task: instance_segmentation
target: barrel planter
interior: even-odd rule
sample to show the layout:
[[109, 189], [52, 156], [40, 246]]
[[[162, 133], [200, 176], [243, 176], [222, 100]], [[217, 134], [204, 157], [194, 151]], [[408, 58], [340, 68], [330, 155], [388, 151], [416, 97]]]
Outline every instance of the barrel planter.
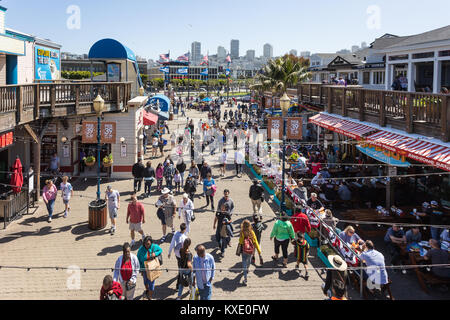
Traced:
[[88, 225], [91, 230], [99, 230], [104, 229], [107, 225], [107, 205], [105, 200], [98, 200], [90, 202], [89, 207], [89, 221]]

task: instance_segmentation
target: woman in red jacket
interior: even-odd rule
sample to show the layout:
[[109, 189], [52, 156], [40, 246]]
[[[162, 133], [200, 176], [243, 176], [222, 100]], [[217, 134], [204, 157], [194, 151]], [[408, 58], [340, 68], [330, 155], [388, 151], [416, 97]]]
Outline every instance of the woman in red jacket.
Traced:
[[122, 294], [123, 292], [120, 282], [114, 282], [112, 276], [108, 275], [104, 277], [103, 284], [100, 294], [100, 300], [123, 300]]

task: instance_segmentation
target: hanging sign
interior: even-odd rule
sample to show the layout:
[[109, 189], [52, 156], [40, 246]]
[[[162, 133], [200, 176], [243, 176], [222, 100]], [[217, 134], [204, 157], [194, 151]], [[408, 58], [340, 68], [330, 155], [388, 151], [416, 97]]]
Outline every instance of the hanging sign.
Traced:
[[287, 139], [291, 139], [300, 140], [302, 139], [303, 127], [303, 121], [302, 117], [295, 117], [291, 118], [287, 118]]
[[[82, 144], [90, 144], [97, 143], [97, 130], [98, 122], [83, 121], [82, 138]], [[116, 122], [101, 122], [101, 143], [112, 144], [116, 144]]]
[[405, 160], [405, 156], [398, 154], [394, 152], [390, 151], [368, 144], [362, 144], [355, 146], [359, 151], [376, 160], [393, 166], [402, 167], [409, 167], [411, 164]]
[[122, 158], [126, 158], [127, 156], [127, 146], [126, 144], [122, 144], [121, 147], [121, 156]]
[[271, 139], [282, 139], [283, 135], [283, 120], [280, 116], [275, 118], [268, 118], [268, 138]]

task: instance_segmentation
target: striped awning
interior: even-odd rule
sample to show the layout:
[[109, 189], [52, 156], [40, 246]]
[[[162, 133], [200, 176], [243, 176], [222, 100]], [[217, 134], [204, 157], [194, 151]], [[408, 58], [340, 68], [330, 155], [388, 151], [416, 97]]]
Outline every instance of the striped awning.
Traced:
[[319, 114], [310, 118], [309, 122], [325, 128], [332, 131], [342, 134], [354, 139], [362, 139], [366, 135], [377, 131], [377, 129], [366, 125], [361, 124], [348, 120], [343, 120], [343, 119], [326, 114]]
[[428, 164], [447, 171], [450, 171], [450, 149], [449, 147], [437, 144], [424, 140], [417, 139], [410, 137], [386, 131], [381, 131], [366, 138], [366, 140], [372, 144], [400, 154], [404, 155], [408, 158], [416, 160], [423, 163]]

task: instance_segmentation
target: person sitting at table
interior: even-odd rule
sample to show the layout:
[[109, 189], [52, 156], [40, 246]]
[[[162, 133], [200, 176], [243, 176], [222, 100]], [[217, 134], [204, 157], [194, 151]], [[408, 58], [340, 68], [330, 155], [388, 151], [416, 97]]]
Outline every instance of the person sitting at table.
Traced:
[[341, 233], [341, 230], [336, 227], [339, 220], [338, 218], [333, 217], [332, 211], [328, 209], [326, 209], [325, 212], [325, 217], [323, 220], [323, 222], [327, 224], [330, 227], [337, 233]]
[[414, 242], [417, 243], [421, 242], [422, 238], [422, 235], [420, 231], [419, 227], [415, 226], [417, 227], [412, 227], [412, 229], [408, 230], [405, 235], [407, 244], [414, 243]]
[[311, 160], [311, 171], [313, 175], [317, 175], [321, 169], [322, 167], [318, 159], [314, 155]]
[[[401, 261], [401, 255], [400, 246], [406, 244], [406, 238], [403, 230], [397, 225], [394, 225], [388, 229], [385, 235], [384, 240], [391, 256], [391, 265], [399, 265]], [[394, 269], [392, 270], [395, 272], [398, 270]]]
[[321, 201], [317, 198], [317, 194], [315, 193], [311, 193], [311, 198], [307, 201], [307, 205], [313, 209], [314, 210], [323, 211], [325, 210], [324, 206]]
[[363, 242], [359, 235], [357, 234], [356, 233], [354, 228], [350, 225], [349, 224], [339, 235], [339, 237], [346, 243], [350, 245], [354, 244], [355, 243], [360, 243], [362, 244]]
[[324, 192], [320, 195], [323, 200], [328, 201], [332, 201], [336, 200], [338, 195], [335, 189], [335, 185], [330, 181], [325, 180], [323, 185], [321, 186], [321, 190]]
[[[439, 241], [430, 238], [429, 242], [431, 249], [425, 254], [424, 259], [427, 260], [431, 260], [431, 265], [449, 264], [449, 257], [448, 250], [444, 250], [440, 248]], [[431, 272], [436, 276], [442, 278], [450, 278], [450, 268], [442, 267], [432, 267]]]
[[311, 184], [311, 185], [318, 188], [325, 183], [325, 179], [323, 178], [321, 173], [320, 172], [312, 179]]
[[384, 255], [380, 252], [374, 249], [374, 245], [372, 241], [368, 240], [362, 245], [362, 252], [359, 257], [366, 264], [367, 268], [363, 274], [363, 277], [366, 281], [369, 280], [376, 286], [381, 286], [387, 284], [389, 281], [387, 272], [385, 266], [385, 260]]
[[323, 178], [326, 179], [330, 179], [331, 177], [330, 173], [329, 172], [327, 167], [323, 167], [325, 168], [322, 168], [320, 172]]
[[344, 201], [350, 201], [352, 198], [352, 194], [348, 187], [347, 183], [346, 182], [342, 182], [339, 187], [338, 192], [338, 194], [341, 200]]
[[304, 185], [303, 180], [299, 180], [298, 184], [299, 185], [295, 188], [294, 193], [298, 195], [300, 199], [302, 199], [306, 201], [308, 200], [308, 192], [306, 188]]
[[449, 230], [450, 230], [449, 228], [443, 230], [440, 236], [441, 242], [446, 242], [450, 243], [450, 234]]
[[290, 188], [294, 188], [297, 187], [297, 184], [293, 178], [292, 175], [288, 175], [290, 176], [285, 180], [285, 185]]

